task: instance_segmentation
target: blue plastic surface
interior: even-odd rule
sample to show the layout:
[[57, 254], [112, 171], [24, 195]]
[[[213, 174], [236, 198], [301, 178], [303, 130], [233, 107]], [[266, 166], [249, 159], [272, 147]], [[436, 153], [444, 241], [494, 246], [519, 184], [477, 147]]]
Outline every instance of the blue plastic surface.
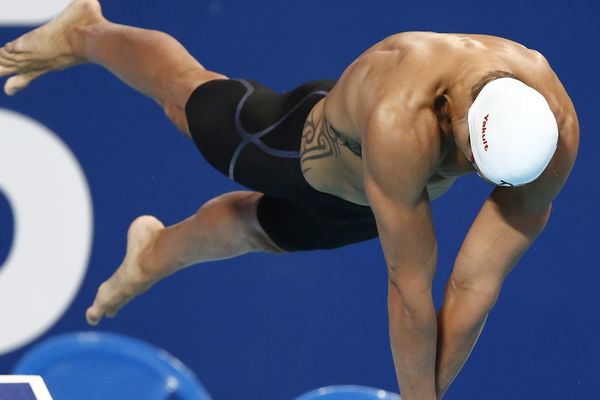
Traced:
[[32, 348], [20, 361], [15, 368], [14, 374], [35, 374], [43, 377], [53, 397], [58, 400], [121, 400], [170, 400], [174, 399], [189, 400], [210, 400], [210, 397], [191, 371], [178, 360], [163, 350], [136, 339], [120, 335], [105, 333], [73, 333], [51, 338]]
[[341, 385], [339, 386], [332, 386], [316, 389], [300, 396], [295, 400], [377, 400], [400, 400], [400, 396], [397, 394], [389, 392], [379, 389], [362, 386], [348, 385]]

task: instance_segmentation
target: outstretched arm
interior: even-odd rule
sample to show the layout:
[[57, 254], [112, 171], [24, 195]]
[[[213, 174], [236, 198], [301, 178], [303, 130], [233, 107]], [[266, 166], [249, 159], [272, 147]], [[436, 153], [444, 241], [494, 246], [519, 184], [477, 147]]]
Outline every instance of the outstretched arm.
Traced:
[[366, 131], [364, 146], [365, 185], [369, 200], [376, 216], [380, 238], [387, 263], [389, 276], [388, 305], [390, 338], [397, 378], [403, 400], [435, 400], [436, 317], [431, 292], [431, 285], [437, 259], [437, 250], [426, 188], [427, 182], [437, 160], [435, 148], [432, 152], [429, 133], [435, 133], [435, 118], [428, 110], [411, 113], [410, 121], [393, 116], [393, 112], [382, 111], [374, 116]]
[[466, 237], [455, 263], [454, 269], [446, 288], [444, 302], [438, 316], [438, 344], [436, 376], [438, 391], [438, 398], [442, 398], [449, 386], [465, 363], [483, 328], [488, 315], [495, 303], [500, 291], [501, 286], [506, 276], [543, 228], [550, 214], [550, 207], [543, 208], [536, 213], [526, 214], [516, 210], [506, 212], [499, 195], [505, 188], [496, 190], [485, 203]]
[[552, 202], [564, 184], [572, 168], [577, 152], [579, 132], [575, 113], [562, 124], [558, 148], [553, 159], [541, 177], [532, 183], [518, 188], [497, 187], [485, 203], [467, 235], [456, 260], [453, 272], [447, 286], [443, 305], [438, 316], [438, 344], [436, 374], [438, 398], [442, 397], [466, 361], [482, 330], [488, 314], [495, 303], [504, 280], [507, 275], [544, 227], [550, 216]]

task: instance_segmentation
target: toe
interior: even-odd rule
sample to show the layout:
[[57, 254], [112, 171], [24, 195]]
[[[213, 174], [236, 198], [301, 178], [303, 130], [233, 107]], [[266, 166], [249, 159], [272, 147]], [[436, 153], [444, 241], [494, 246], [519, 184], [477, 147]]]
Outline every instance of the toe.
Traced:
[[0, 65], [8, 67], [20, 66], [20, 60], [22, 60], [22, 55], [11, 53], [10, 53], [4, 48], [0, 48]]
[[31, 72], [33, 73], [22, 74], [14, 76], [8, 79], [4, 87], [5, 92], [9, 97], [15, 94], [19, 91], [27, 87], [30, 83], [33, 80], [42, 74], [42, 72]]
[[89, 325], [96, 326], [99, 322], [101, 318], [101, 313], [99, 313], [92, 305], [86, 312], [86, 319]]
[[4, 48], [0, 48], [0, 65], [6, 66], [10, 66], [14, 65], [14, 61], [12, 60], [10, 56], [7, 52], [5, 48], [3, 47]]
[[9, 50], [8, 44], [0, 49], [0, 65], [9, 66], [19, 66], [30, 65], [35, 60], [32, 57], [31, 53], [26, 52], [22, 52], [14, 50]]
[[16, 67], [4, 67], [0, 65], [0, 77], [2, 77], [7, 76], [16, 72]]
[[7, 52], [17, 57], [22, 54], [29, 53], [26, 39], [28, 35], [27, 34], [13, 41], [7, 43], [4, 47]]

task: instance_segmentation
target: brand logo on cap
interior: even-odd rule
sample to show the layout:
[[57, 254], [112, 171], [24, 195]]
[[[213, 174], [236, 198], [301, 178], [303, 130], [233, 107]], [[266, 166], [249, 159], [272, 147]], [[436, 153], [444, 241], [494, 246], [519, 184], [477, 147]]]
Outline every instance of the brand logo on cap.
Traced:
[[486, 137], [487, 124], [489, 116], [489, 114], [488, 114], [484, 117], [482, 125], [482, 139], [484, 146], [484, 150], [487, 152], [489, 146]]

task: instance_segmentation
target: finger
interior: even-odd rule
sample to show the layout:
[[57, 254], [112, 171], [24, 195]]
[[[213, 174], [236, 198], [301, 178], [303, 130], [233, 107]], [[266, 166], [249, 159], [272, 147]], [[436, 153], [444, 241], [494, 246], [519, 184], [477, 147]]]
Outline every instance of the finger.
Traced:
[[32, 72], [28, 73], [16, 75], [8, 79], [4, 87], [4, 91], [8, 96], [12, 96], [21, 90], [25, 88], [36, 78], [42, 74], [42, 72]]

